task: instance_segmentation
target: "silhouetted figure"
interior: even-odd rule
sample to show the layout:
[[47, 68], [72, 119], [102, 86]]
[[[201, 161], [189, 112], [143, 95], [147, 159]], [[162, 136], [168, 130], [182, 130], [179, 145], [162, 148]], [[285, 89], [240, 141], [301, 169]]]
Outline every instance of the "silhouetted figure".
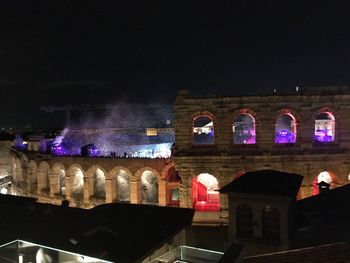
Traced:
[[127, 158], [127, 152], [124, 152], [124, 158]]
[[62, 201], [61, 206], [64, 207], [69, 207], [69, 201], [65, 199], [65, 200]]
[[319, 184], [318, 182], [319, 192], [320, 193], [326, 192], [330, 190], [330, 187], [331, 185], [323, 181], [322, 180]]

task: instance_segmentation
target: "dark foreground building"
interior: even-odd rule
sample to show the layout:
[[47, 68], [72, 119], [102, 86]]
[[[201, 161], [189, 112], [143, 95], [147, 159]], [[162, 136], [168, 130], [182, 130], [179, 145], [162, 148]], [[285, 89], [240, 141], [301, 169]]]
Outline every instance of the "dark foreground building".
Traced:
[[293, 174], [271, 170], [261, 170], [263, 171], [247, 172], [220, 190], [223, 193], [228, 193], [229, 199], [229, 213], [230, 217], [229, 228], [229, 238], [235, 244], [243, 244], [244, 248], [240, 256], [232, 260], [237, 262], [331, 262], [335, 257], [331, 254], [320, 252], [324, 249], [328, 251], [337, 251], [337, 262], [345, 262], [350, 259], [350, 255], [345, 248], [349, 247], [350, 237], [350, 206], [348, 201], [350, 197], [350, 185], [342, 186], [332, 190], [328, 190], [314, 196], [303, 199], [297, 200], [298, 193], [303, 177], [297, 174]]
[[[103, 205], [88, 210], [68, 207], [65, 203], [61, 206], [37, 203], [35, 199], [4, 195], [0, 195], [0, 207], [3, 212], [0, 224], [0, 243], [5, 244], [17, 240], [22, 240], [46, 247], [55, 248], [69, 252], [112, 262], [139, 262], [148, 256], [185, 227], [191, 225], [194, 210], [189, 209], [162, 207], [141, 205], [121, 204], [116, 203]], [[51, 251], [46, 254], [55, 262], [64, 262], [58, 258], [60, 255]], [[22, 255], [23, 262], [30, 262], [33, 252]], [[6, 261], [2, 258], [1, 262], [13, 262]], [[37, 246], [33, 245], [33, 250]], [[2, 249], [0, 253], [5, 253]], [[45, 251], [39, 253], [46, 253]]]

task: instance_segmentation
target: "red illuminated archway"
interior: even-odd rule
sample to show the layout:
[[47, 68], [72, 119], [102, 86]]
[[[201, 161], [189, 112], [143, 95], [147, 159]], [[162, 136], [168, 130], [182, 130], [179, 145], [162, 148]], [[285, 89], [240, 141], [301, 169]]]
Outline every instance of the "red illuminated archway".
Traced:
[[213, 176], [207, 173], [203, 173], [193, 178], [192, 183], [192, 189], [193, 207], [198, 211], [220, 211], [220, 201], [218, 189], [218, 183], [217, 179]]

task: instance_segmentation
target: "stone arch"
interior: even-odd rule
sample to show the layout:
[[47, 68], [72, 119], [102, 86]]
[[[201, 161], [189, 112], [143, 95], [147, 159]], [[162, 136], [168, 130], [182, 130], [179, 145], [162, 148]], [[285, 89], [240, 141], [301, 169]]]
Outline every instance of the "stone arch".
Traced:
[[82, 200], [84, 195], [84, 171], [82, 167], [78, 164], [72, 164], [68, 169], [68, 174], [70, 178], [71, 184], [71, 193], [74, 198], [80, 200]]
[[108, 179], [111, 179], [113, 183], [112, 187], [116, 192], [116, 196], [114, 193], [113, 199], [114, 197], [116, 201], [121, 202], [130, 202], [130, 183], [132, 176], [132, 174], [130, 170], [125, 167], [121, 166], [117, 166], [112, 169], [108, 174]]
[[135, 177], [131, 171], [127, 168], [124, 166], [116, 166], [112, 168], [106, 175], [106, 179], [116, 179], [116, 176], [119, 170], [121, 170], [121, 169], [127, 172], [130, 177]]
[[101, 199], [105, 199], [106, 197], [106, 182], [105, 184], [106, 178], [106, 174], [107, 174], [106, 170], [102, 167], [97, 165], [94, 165], [88, 169], [88, 176], [93, 178], [92, 182], [93, 184], [92, 190], [93, 188], [93, 196], [96, 198]]
[[173, 206], [179, 206], [180, 204], [180, 186], [182, 182], [181, 176], [179, 174], [176, 170], [175, 166], [173, 162], [169, 162], [163, 169], [162, 172], [162, 176], [161, 176], [165, 183], [166, 205]]
[[275, 143], [278, 144], [294, 143], [297, 141], [297, 137], [299, 133], [298, 128], [298, 118], [295, 112], [289, 109], [278, 110], [276, 117], [275, 118]]
[[232, 131], [233, 143], [236, 144], [255, 144], [256, 142], [256, 120], [251, 110], [247, 109], [242, 109], [237, 112], [234, 115], [232, 119]]
[[220, 211], [220, 195], [218, 191], [219, 189], [219, 182], [217, 178], [213, 175], [208, 173], [201, 173], [192, 178], [192, 199], [193, 207], [198, 211], [210, 211], [215, 212]]
[[55, 180], [52, 184], [52, 185], [56, 185], [55, 193], [63, 195], [67, 194], [66, 193], [66, 170], [65, 166], [61, 163], [56, 163], [52, 166], [52, 170], [53, 178]]
[[191, 119], [192, 121], [192, 131], [191, 129], [192, 143], [194, 145], [214, 145], [215, 143], [215, 115], [210, 112], [206, 111], [201, 111], [194, 114], [193, 114]]
[[50, 178], [49, 180], [50, 167], [49, 163], [45, 161], [41, 161], [39, 165], [37, 174], [37, 178], [38, 188], [39, 192], [43, 192], [48, 194], [50, 189]]
[[314, 140], [317, 142], [324, 143], [333, 142], [337, 136], [336, 135], [337, 132], [336, 127], [336, 117], [333, 110], [331, 108], [325, 107], [316, 111], [314, 115], [315, 130], [314, 131]]
[[159, 173], [154, 169], [150, 167], [146, 167], [139, 169], [136, 173], [137, 178], [139, 178], [140, 182], [140, 189], [141, 203], [148, 204], [157, 204], [159, 201], [159, 183], [161, 179], [161, 177]]

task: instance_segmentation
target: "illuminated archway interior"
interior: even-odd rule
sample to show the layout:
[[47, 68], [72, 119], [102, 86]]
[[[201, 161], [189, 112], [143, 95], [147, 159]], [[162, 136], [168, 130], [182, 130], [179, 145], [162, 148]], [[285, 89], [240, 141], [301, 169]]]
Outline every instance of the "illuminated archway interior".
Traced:
[[233, 136], [234, 144], [255, 144], [256, 142], [255, 121], [253, 117], [249, 114], [241, 114], [234, 119], [232, 128], [233, 132]]
[[77, 198], [82, 198], [84, 193], [84, 177], [83, 172], [79, 169], [77, 168], [75, 171], [74, 175], [72, 191], [73, 196]]
[[315, 120], [315, 132], [314, 137], [315, 141], [321, 142], [325, 143], [334, 141], [335, 135], [335, 120], [334, 115], [328, 112], [324, 112], [319, 115], [318, 116]]
[[59, 185], [60, 193], [64, 195], [66, 194], [65, 176], [65, 170], [61, 169], [60, 168], [58, 176], [59, 180]]
[[141, 202], [145, 204], [157, 204], [158, 202], [158, 180], [156, 175], [151, 171], [146, 170], [142, 173], [141, 178]]
[[295, 143], [296, 141], [296, 123], [295, 118], [292, 114], [288, 113], [284, 113], [284, 114], [279, 115], [276, 120], [275, 133], [275, 143], [278, 144]]
[[166, 180], [167, 186], [166, 190], [167, 192], [167, 205], [174, 206], [178, 206], [180, 205], [179, 194], [179, 188], [181, 180], [181, 178], [178, 174], [178, 173], [175, 169], [175, 167], [170, 167], [166, 176]]
[[198, 211], [220, 211], [220, 205], [218, 188], [218, 182], [216, 178], [212, 175], [207, 173], [203, 173], [193, 178], [192, 183], [192, 189], [193, 207]]
[[194, 119], [193, 124], [193, 143], [197, 145], [207, 145], [214, 144], [214, 129], [213, 120], [207, 116], [199, 116]]
[[94, 196], [98, 198], [104, 198], [106, 197], [105, 184], [105, 177], [104, 173], [101, 169], [97, 168], [94, 174]]
[[116, 180], [117, 184], [117, 201], [122, 202], [130, 202], [130, 178], [128, 174], [125, 170], [122, 169], [118, 172]]

